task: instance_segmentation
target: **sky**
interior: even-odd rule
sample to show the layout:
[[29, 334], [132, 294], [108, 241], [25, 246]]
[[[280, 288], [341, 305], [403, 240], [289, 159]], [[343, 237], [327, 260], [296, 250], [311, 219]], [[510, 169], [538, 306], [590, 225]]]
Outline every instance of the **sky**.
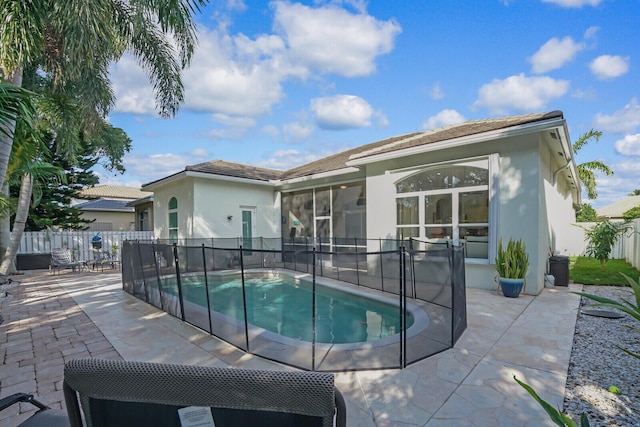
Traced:
[[574, 156], [577, 164], [600, 159], [615, 172], [610, 176], [597, 175], [597, 200], [582, 199], [597, 209], [617, 201], [640, 187], [640, 24], [640, 0], [491, 0], [389, 1], [339, 0], [283, 1], [214, 0], [196, 17], [199, 44], [189, 68], [184, 71], [185, 101], [175, 118], [163, 119], [158, 114], [150, 84], [133, 57], [126, 55], [109, 70], [117, 101], [108, 121], [124, 130], [132, 140], [132, 149], [124, 158], [125, 173], [116, 175], [96, 168], [101, 184], [138, 186], [180, 171], [189, 165], [218, 159], [277, 169], [287, 169], [343, 150], [398, 135], [445, 126], [471, 120], [557, 110], [564, 112], [572, 143], [591, 128], [604, 133], [599, 142], [592, 141]]

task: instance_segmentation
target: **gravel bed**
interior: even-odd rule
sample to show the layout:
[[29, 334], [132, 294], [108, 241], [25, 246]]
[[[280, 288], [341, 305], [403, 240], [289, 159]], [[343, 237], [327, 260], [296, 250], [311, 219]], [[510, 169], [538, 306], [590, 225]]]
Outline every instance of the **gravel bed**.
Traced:
[[[640, 328], [640, 323], [627, 314], [622, 319], [611, 319], [578, 313], [576, 327], [570, 361], [565, 394], [564, 411], [577, 422], [581, 414], [586, 413], [592, 426], [640, 426], [640, 360], [635, 358], [620, 350], [617, 346], [640, 354], [640, 332], [629, 329], [625, 325]], [[630, 288], [606, 286], [584, 286], [584, 292], [617, 300], [624, 299], [635, 303], [635, 298]], [[593, 305], [593, 301], [583, 297], [581, 303], [583, 309]], [[617, 386], [620, 391], [619, 396], [609, 391], [609, 386]], [[605, 307], [600, 308], [604, 310], [612, 310]]]

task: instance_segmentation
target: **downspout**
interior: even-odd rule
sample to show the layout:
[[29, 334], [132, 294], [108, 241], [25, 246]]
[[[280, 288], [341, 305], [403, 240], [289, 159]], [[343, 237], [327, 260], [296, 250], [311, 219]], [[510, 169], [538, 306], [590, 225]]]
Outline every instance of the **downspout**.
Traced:
[[572, 159], [568, 159], [566, 164], [563, 166], [562, 166], [553, 173], [553, 184], [555, 187], [556, 183], [558, 174], [562, 171], [570, 166], [572, 162]]

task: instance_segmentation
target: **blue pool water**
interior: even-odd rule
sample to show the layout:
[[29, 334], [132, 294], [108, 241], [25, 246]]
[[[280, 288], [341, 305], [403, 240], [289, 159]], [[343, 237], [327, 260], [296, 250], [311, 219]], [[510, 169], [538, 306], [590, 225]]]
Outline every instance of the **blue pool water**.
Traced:
[[[316, 285], [316, 343], [354, 343], [372, 341], [396, 334], [400, 331], [400, 314], [397, 306], [333, 288]], [[312, 342], [312, 283], [300, 281], [285, 275], [259, 276], [245, 276], [245, 282], [247, 306], [247, 321], [251, 324], [286, 337]], [[212, 310], [244, 322], [242, 290], [242, 279], [238, 276], [212, 277], [208, 276], [209, 300]], [[202, 275], [182, 278], [182, 292], [185, 299], [203, 307], [207, 306], [205, 285]], [[407, 328], [413, 324], [414, 318], [408, 313], [407, 318]]]

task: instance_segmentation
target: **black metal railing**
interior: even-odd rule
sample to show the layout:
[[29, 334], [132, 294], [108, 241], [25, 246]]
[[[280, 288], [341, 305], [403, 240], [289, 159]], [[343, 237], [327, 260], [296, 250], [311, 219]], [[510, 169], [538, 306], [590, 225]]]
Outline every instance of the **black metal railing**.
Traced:
[[[123, 242], [123, 287], [125, 291], [249, 353], [307, 370], [341, 371], [390, 368], [401, 368], [452, 347], [466, 328], [466, 306], [464, 248], [451, 246], [426, 250], [414, 250], [412, 243], [392, 240], [354, 240], [350, 242], [313, 242], [297, 239], [254, 239], [250, 249], [242, 248], [243, 239], [201, 239], [198, 245], [183, 245], [160, 242]], [[373, 305], [384, 304], [386, 316], [358, 307], [356, 320], [339, 320], [336, 306], [360, 299], [370, 296]], [[276, 310], [276, 302], [290, 298], [283, 286], [273, 286], [271, 279], [289, 272], [297, 277], [296, 287], [303, 290], [301, 299]], [[344, 341], [334, 341], [341, 334], [345, 335]], [[266, 317], [268, 326], [259, 322]]]

